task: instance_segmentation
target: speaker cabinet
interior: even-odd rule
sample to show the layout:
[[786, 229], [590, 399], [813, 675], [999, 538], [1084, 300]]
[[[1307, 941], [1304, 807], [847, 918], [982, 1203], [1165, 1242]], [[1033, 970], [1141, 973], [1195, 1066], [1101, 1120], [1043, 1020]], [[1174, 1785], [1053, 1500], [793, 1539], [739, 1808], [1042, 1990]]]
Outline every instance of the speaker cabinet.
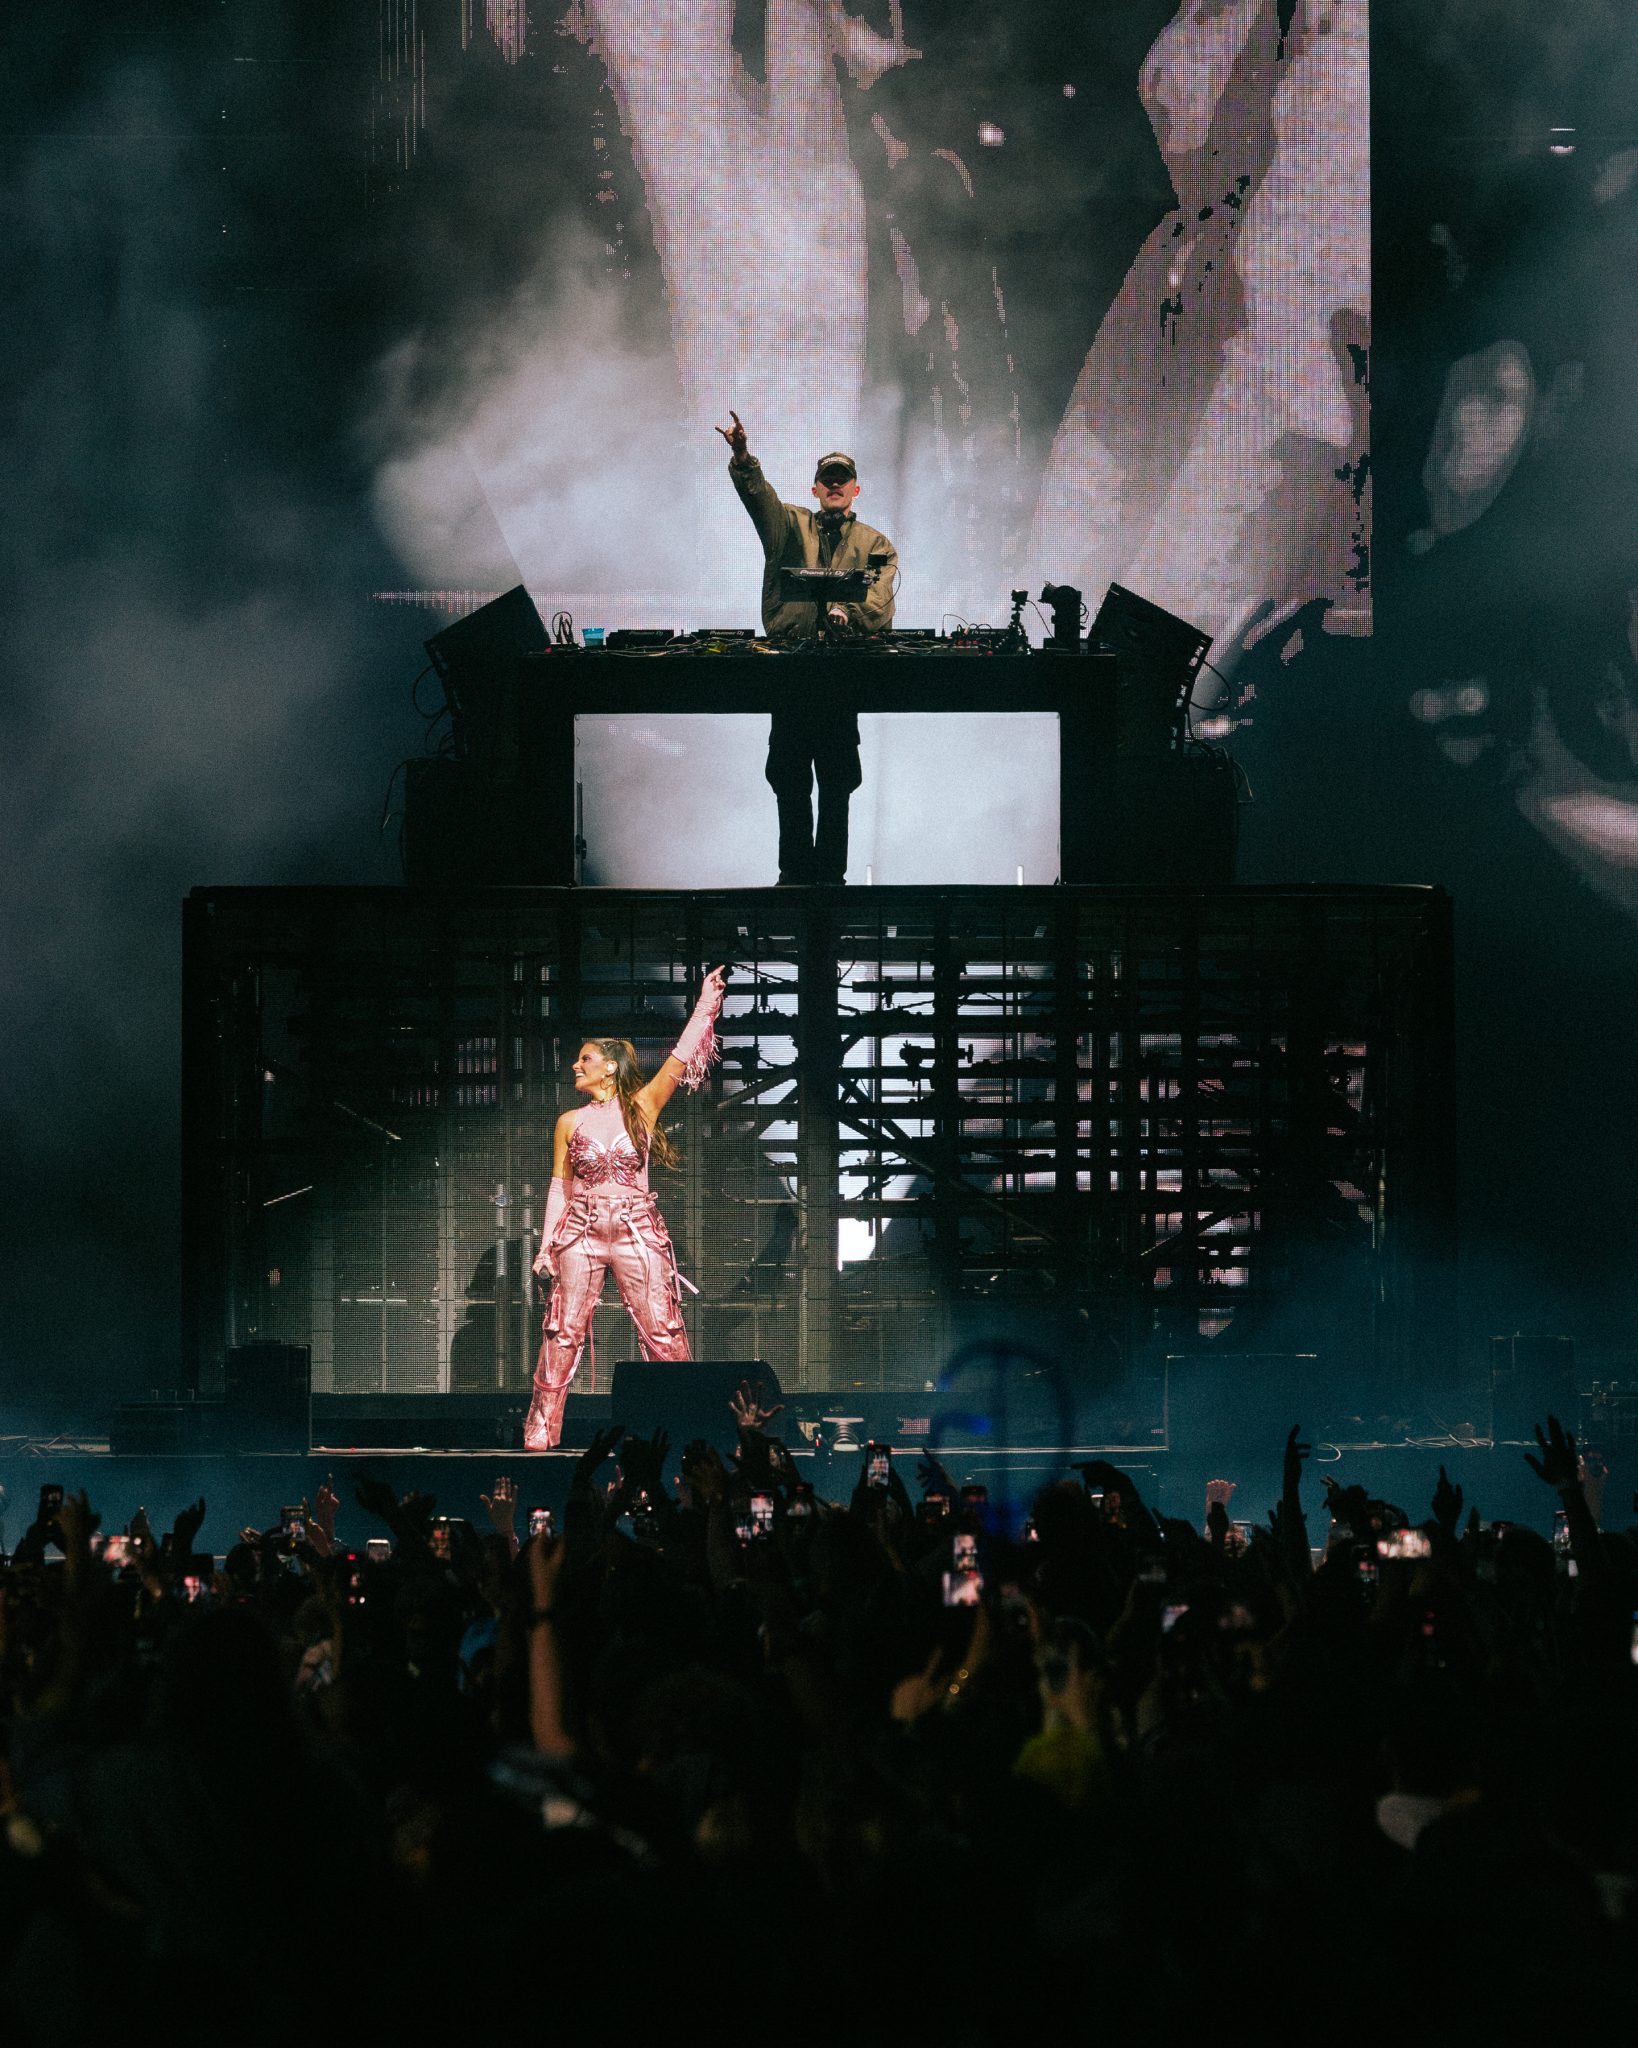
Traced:
[[749, 1382], [763, 1407], [779, 1404], [782, 1392], [776, 1372], [761, 1360], [701, 1360], [680, 1362], [637, 1360], [616, 1363], [610, 1401], [611, 1419], [634, 1434], [647, 1437], [663, 1426], [670, 1433], [673, 1455], [693, 1439], [704, 1438], [726, 1454], [734, 1448], [738, 1429], [728, 1402], [742, 1382]]
[[310, 1443], [310, 1353], [307, 1347], [259, 1341], [230, 1349], [226, 1358], [226, 1397], [222, 1417], [227, 1450], [306, 1453]]
[[1516, 1333], [1491, 1337], [1491, 1442], [1534, 1444], [1534, 1428], [1551, 1413], [1571, 1428], [1577, 1413], [1576, 1405], [1574, 1341], [1572, 1337]]

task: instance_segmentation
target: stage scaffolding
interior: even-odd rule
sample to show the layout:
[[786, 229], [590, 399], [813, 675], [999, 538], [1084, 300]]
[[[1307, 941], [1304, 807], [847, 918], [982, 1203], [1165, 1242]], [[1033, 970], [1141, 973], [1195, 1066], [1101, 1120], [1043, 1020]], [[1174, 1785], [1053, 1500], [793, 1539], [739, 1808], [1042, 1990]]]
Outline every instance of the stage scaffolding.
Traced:
[[[263, 1338], [311, 1346], [315, 1390], [354, 1394], [523, 1389], [532, 1368], [541, 1311], [527, 1274], [573, 1056], [586, 1035], [627, 1035], [650, 1066], [676, 1037], [705, 965], [730, 963], [720, 1065], [707, 1088], [668, 1112], [684, 1164], [654, 1179], [694, 1295], [684, 1297], [697, 1357], [768, 1359], [790, 1390], [925, 1389], [964, 1342], [1000, 1338], [1094, 1391], [1182, 1351], [1315, 1352], [1394, 1400], [1450, 1354], [1453, 1211], [1449, 902], [1436, 890], [1227, 888], [1215, 892], [1062, 887], [738, 892], [198, 890], [185, 913], [185, 1311], [198, 1390], [218, 1389], [229, 1347]], [[595, 1392], [634, 1345], [611, 1288], [583, 1389]]]

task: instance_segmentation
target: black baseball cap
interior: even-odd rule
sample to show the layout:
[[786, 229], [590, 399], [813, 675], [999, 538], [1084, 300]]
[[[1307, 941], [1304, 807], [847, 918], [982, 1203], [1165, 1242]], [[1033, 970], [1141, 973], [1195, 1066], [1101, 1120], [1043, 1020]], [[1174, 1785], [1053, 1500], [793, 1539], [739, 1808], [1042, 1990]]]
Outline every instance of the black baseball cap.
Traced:
[[834, 451], [822, 456], [816, 465], [815, 478], [819, 479], [828, 471], [843, 470], [848, 477], [856, 479], [857, 475], [856, 466], [852, 457], [839, 451]]

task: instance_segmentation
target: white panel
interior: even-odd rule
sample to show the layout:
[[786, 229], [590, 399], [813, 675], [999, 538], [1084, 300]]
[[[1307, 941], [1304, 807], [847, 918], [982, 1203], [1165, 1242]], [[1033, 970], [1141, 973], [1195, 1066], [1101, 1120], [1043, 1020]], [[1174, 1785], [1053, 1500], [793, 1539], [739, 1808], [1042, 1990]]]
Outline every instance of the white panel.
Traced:
[[[1058, 720], [1048, 712], [975, 714], [872, 714], [860, 719], [863, 782], [851, 804], [848, 881], [884, 884], [1003, 884], [1052, 882], [1058, 876]], [[579, 717], [576, 721], [576, 767], [581, 786], [587, 849], [583, 880], [597, 886], [714, 888], [770, 885], [776, 879], [776, 806], [763, 774], [768, 732], [766, 716], [670, 714]]]

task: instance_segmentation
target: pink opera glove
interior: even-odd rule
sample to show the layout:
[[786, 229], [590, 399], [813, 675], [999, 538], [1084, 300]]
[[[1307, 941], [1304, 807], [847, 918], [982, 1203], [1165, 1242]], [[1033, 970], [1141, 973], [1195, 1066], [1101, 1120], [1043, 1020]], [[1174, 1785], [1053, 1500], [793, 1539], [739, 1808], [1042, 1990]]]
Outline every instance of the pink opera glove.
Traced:
[[555, 1277], [550, 1247], [567, 1206], [567, 1190], [565, 1180], [554, 1176], [551, 1182], [541, 1228], [540, 1246], [533, 1263], [533, 1271], [539, 1277]]
[[714, 1025], [723, 1003], [725, 991], [725, 971], [716, 967], [705, 977], [697, 1003], [671, 1055], [683, 1066], [682, 1085], [694, 1091], [702, 1086], [719, 1052]]

